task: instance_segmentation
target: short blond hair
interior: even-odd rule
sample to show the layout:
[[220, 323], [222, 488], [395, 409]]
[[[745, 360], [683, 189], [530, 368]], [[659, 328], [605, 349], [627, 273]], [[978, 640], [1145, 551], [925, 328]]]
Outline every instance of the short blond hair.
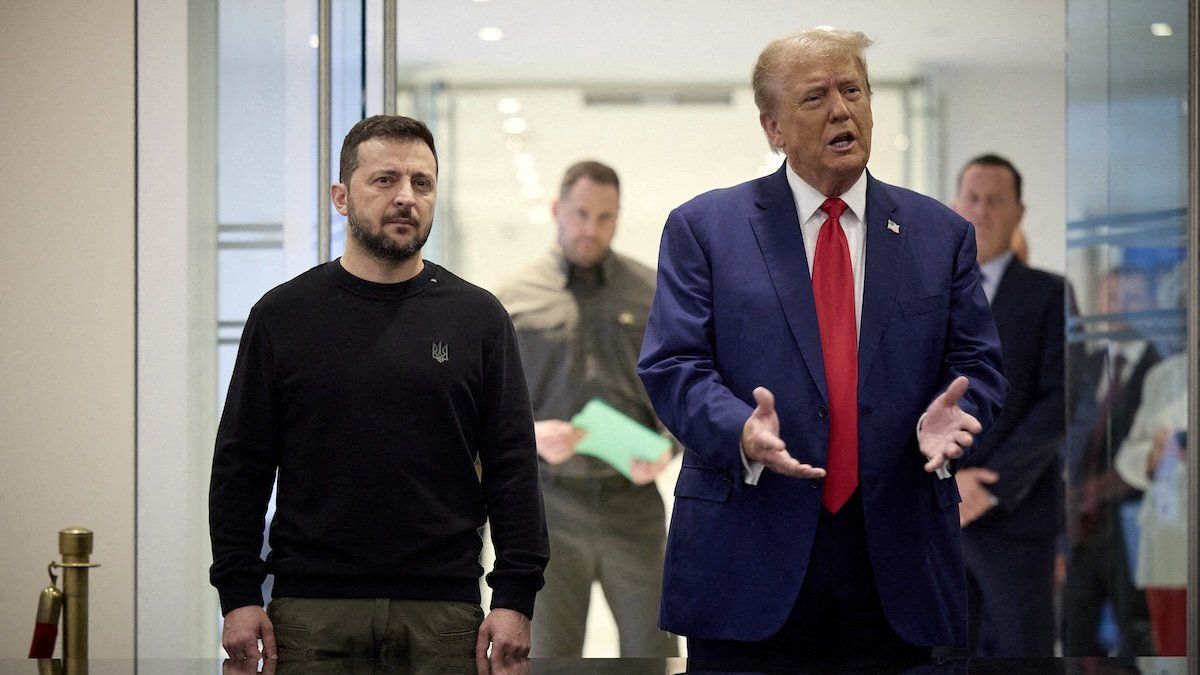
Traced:
[[874, 43], [864, 33], [820, 28], [797, 32], [771, 41], [760, 53], [752, 73], [752, 85], [755, 102], [761, 114], [772, 112], [777, 102], [780, 80], [787, 75], [794, 64], [840, 57], [853, 58], [860, 69], [869, 95], [870, 85], [864, 51]]

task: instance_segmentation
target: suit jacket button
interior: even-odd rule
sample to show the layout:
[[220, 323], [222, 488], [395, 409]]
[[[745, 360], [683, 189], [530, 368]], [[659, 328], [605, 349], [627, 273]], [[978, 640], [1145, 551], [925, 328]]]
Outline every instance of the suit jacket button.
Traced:
[[820, 405], [817, 411], [818, 417], [822, 419], [826, 417], [828, 413], [828, 408], [824, 405]]

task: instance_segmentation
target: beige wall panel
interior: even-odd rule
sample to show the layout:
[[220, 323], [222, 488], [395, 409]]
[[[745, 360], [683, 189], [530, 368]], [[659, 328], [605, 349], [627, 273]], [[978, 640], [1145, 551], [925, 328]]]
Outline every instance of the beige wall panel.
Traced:
[[0, 183], [6, 187], [0, 211], [0, 479], [0, 658], [24, 657], [28, 651], [38, 591], [47, 584], [46, 563], [57, 556], [57, 530], [67, 526], [86, 526], [96, 531], [94, 560], [104, 565], [91, 573], [91, 656], [124, 659], [133, 656], [134, 502], [134, 6], [132, 0], [56, 1], [0, 1]]

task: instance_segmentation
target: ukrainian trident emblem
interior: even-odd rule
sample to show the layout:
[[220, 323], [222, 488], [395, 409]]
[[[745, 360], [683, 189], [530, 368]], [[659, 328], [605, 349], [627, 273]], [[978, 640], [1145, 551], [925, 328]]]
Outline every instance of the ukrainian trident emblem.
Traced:
[[432, 348], [432, 358], [439, 363], [445, 363], [448, 359], [448, 345], [440, 343], [433, 343]]

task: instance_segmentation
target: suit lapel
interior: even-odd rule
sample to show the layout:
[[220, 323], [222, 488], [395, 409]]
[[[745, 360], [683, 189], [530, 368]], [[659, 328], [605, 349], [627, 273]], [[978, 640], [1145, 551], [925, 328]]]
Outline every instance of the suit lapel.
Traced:
[[862, 313], [859, 334], [859, 390], [861, 394], [871, 364], [894, 305], [898, 285], [897, 280], [909, 227], [914, 224], [896, 222], [897, 228], [889, 229], [888, 222], [894, 219], [895, 205], [885, 191], [883, 185], [868, 174], [866, 209], [866, 232], [865, 271]]
[[762, 182], [760, 191], [755, 200], [760, 211], [749, 219], [784, 315], [815, 384], [827, 400], [822, 352], [806, 252], [794, 201], [783, 166], [777, 172]]

